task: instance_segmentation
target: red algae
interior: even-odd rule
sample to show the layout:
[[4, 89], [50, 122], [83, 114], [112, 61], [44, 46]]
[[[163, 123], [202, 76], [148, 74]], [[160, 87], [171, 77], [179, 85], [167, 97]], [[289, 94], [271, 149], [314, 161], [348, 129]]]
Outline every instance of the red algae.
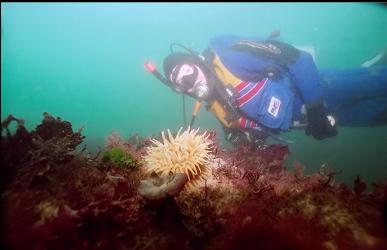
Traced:
[[[231, 150], [224, 150], [216, 143], [216, 132], [207, 131], [211, 155], [211, 175], [204, 186], [194, 191], [182, 191], [155, 201], [145, 199], [139, 192], [140, 182], [146, 178], [141, 161], [150, 143], [151, 137], [144, 139], [136, 135], [124, 141], [116, 133], [109, 136], [104, 150], [119, 148], [134, 159], [130, 167], [124, 168], [103, 161], [99, 153], [93, 158], [80, 146], [83, 140], [82, 129], [74, 132], [70, 123], [45, 113], [41, 124], [32, 132], [25, 129], [23, 120], [10, 116], [2, 123], [1, 158], [2, 178], [2, 248], [7, 249], [221, 249], [373, 249], [387, 249], [386, 227], [387, 223], [387, 183], [374, 184], [372, 193], [366, 193], [367, 186], [358, 176], [355, 180], [353, 190], [335, 180], [336, 172], [331, 169], [323, 168], [317, 173], [308, 175], [304, 173], [305, 166], [298, 162], [294, 162], [294, 170], [286, 170], [285, 161], [290, 152], [287, 146], [272, 145], [262, 149], [254, 149], [245, 144]], [[7, 127], [13, 122], [17, 122], [17, 130], [13, 135]]]

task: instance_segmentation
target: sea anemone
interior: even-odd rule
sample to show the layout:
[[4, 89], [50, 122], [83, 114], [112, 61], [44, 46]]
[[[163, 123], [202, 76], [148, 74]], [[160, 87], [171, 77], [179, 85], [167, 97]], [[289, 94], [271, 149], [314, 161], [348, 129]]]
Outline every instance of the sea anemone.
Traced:
[[199, 129], [194, 130], [189, 128], [180, 134], [182, 128], [181, 127], [174, 138], [168, 129], [168, 139], [164, 134], [163, 130], [162, 135], [163, 143], [152, 138], [151, 142], [155, 144], [147, 148], [147, 153], [143, 158], [145, 161], [145, 169], [146, 173], [150, 174], [154, 172], [160, 177], [164, 177], [178, 173], [182, 173], [187, 175], [188, 181], [184, 188], [188, 191], [194, 191], [203, 184], [209, 175], [210, 171], [208, 166], [210, 153], [209, 146], [211, 143], [206, 133], [198, 134]]

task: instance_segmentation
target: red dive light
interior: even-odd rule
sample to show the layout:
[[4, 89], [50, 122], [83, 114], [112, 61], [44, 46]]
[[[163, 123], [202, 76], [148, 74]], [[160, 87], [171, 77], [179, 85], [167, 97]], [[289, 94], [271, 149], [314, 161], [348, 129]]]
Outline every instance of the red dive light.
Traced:
[[151, 61], [146, 61], [144, 64], [145, 68], [150, 72], [153, 73], [156, 69], [156, 68], [153, 63], [149, 62]]

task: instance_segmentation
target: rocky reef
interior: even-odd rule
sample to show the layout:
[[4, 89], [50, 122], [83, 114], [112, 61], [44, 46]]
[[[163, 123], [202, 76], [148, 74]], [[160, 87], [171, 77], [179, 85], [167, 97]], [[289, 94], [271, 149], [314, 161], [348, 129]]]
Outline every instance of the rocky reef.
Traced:
[[[197, 131], [191, 134], [205, 141], [198, 143], [187, 143], [193, 147], [182, 151], [189, 158], [196, 146], [205, 152], [205, 161], [200, 161], [200, 166], [190, 165], [195, 171], [189, 172], [177, 166], [178, 171], [169, 173], [159, 168], [161, 175], [148, 172], [159, 158], [146, 158], [157, 139], [167, 141], [163, 135], [145, 138], [134, 136], [125, 140], [114, 134], [109, 136], [105, 147], [93, 157], [83, 145], [82, 128], [74, 133], [71, 123], [44, 113], [42, 123], [30, 132], [24, 126], [24, 121], [11, 115], [1, 123], [1, 182], [2, 249], [210, 249], [352, 249], [387, 249], [387, 183], [374, 184], [372, 192], [366, 192], [367, 186], [359, 177], [355, 180], [353, 190], [335, 180], [335, 171], [323, 167], [316, 173], [305, 176], [303, 164], [295, 162], [292, 169], [287, 169], [285, 161], [290, 152], [286, 146], [274, 145], [258, 150], [245, 145], [229, 150], [222, 149], [217, 142], [216, 133], [212, 131]], [[202, 169], [206, 169], [206, 178], [193, 188], [183, 188]], [[180, 159], [179, 143], [174, 145], [175, 151], [168, 154], [168, 161], [173, 161], [173, 155]], [[16, 131], [12, 133], [9, 126], [16, 122]], [[179, 137], [169, 134], [169, 143]], [[163, 155], [162, 150], [156, 154]]]

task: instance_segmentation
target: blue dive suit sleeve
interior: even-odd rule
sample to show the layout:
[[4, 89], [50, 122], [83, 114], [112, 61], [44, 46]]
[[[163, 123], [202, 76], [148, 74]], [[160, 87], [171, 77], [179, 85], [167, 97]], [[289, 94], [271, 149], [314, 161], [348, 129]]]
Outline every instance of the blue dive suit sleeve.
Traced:
[[299, 92], [304, 103], [309, 103], [323, 99], [322, 80], [320, 74], [314, 62], [312, 56], [308, 53], [300, 50], [300, 55], [295, 63], [288, 66], [288, 68], [290, 75], [289, 75], [293, 83], [297, 88]]

